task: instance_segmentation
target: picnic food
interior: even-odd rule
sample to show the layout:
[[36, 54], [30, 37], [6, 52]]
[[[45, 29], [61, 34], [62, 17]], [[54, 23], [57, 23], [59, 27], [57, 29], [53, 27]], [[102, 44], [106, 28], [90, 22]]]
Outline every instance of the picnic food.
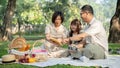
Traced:
[[[35, 43], [32, 45], [32, 48], [30, 49], [30, 44], [26, 44], [26, 42], [25, 39], [21, 37], [16, 38], [14, 40], [12, 40], [11, 44], [9, 45], [9, 53], [14, 54], [19, 63], [20, 62], [20, 63], [33, 63], [33, 62], [37, 62], [37, 61], [42, 60], [40, 56], [41, 56], [41, 53], [43, 56], [44, 54], [46, 55], [47, 52], [46, 52], [46, 50], [42, 50], [38, 48], [38, 49], [35, 49], [35, 47], [34, 47], [38, 41], [39, 42], [39, 40], [35, 41]], [[46, 59], [46, 56], [45, 59]], [[39, 49], [39, 50], [38, 49]]]
[[26, 40], [22, 37], [18, 37], [14, 39], [13, 39], [10, 45], [9, 44], [9, 49], [18, 49], [18, 51], [25, 51], [29, 50], [30, 46], [30, 44], [26, 44]]
[[62, 45], [62, 43], [58, 41], [58, 40], [54, 38], [50, 38], [51, 41], [59, 45]]
[[28, 45], [24, 45], [24, 47], [17, 49], [20, 51], [25, 51], [29, 50], [30, 46], [30, 44], [26, 44]]
[[35, 54], [30, 54], [32, 55], [29, 54], [25, 54], [24, 57], [19, 59], [19, 62], [22, 63], [31, 63], [36, 62]]
[[29, 61], [27, 62], [32, 63], [36, 61], [36, 59], [34, 58], [29, 58]]
[[24, 54], [29, 53], [30, 49], [30, 44], [27, 44], [25, 38], [21, 37], [16, 37], [18, 38], [14, 38], [10, 44], [8, 46], [9, 49], [9, 53], [15, 55], [16, 59], [18, 59], [19, 61], [19, 59], [24, 57]]
[[35, 57], [36, 59], [36, 61], [46, 61], [48, 58], [47, 54], [47, 50], [38, 48], [33, 48], [32, 51], [31, 57]]

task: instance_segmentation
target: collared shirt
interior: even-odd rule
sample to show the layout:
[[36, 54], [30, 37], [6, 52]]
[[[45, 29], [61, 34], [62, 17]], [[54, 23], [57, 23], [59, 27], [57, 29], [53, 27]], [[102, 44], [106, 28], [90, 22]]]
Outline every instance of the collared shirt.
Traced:
[[85, 29], [85, 33], [86, 33], [90, 36], [86, 37], [86, 43], [92, 43], [97, 44], [103, 47], [105, 51], [106, 54], [108, 51], [108, 45], [107, 36], [104, 28], [101, 22], [97, 20], [94, 18], [92, 20]]
[[50, 34], [51, 37], [58, 38], [66, 38], [68, 34], [68, 32], [66, 28], [61, 24], [58, 28], [57, 31], [55, 26], [52, 22], [51, 24], [47, 24], [46, 28], [45, 29], [45, 34], [48, 34], [46, 33]]

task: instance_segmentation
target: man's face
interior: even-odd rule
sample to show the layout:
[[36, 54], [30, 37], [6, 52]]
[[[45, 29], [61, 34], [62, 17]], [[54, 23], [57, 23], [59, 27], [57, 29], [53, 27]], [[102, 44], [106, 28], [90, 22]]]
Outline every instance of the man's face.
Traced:
[[81, 19], [82, 17], [83, 22], [86, 22], [87, 20], [87, 12], [83, 11], [80, 12]]

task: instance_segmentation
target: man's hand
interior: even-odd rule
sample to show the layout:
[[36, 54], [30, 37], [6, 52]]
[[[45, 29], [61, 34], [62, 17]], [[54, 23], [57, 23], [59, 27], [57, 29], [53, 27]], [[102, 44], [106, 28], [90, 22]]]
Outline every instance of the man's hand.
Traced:
[[83, 44], [79, 44], [76, 46], [78, 49], [83, 48]]

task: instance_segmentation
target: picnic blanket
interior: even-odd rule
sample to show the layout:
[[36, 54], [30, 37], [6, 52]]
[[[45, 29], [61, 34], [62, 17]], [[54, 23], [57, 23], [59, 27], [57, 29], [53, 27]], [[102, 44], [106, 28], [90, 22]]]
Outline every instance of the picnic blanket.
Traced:
[[90, 60], [86, 62], [82, 62], [81, 60], [73, 60], [69, 57], [63, 58], [50, 58], [48, 61], [42, 62], [28, 63], [24, 65], [31, 65], [41, 67], [51, 66], [59, 64], [66, 64], [67, 65], [68, 64], [76, 66], [99, 66], [103, 67], [116, 68], [120, 68], [120, 55], [110, 55], [110, 57], [109, 55], [107, 59], [94, 60]]

